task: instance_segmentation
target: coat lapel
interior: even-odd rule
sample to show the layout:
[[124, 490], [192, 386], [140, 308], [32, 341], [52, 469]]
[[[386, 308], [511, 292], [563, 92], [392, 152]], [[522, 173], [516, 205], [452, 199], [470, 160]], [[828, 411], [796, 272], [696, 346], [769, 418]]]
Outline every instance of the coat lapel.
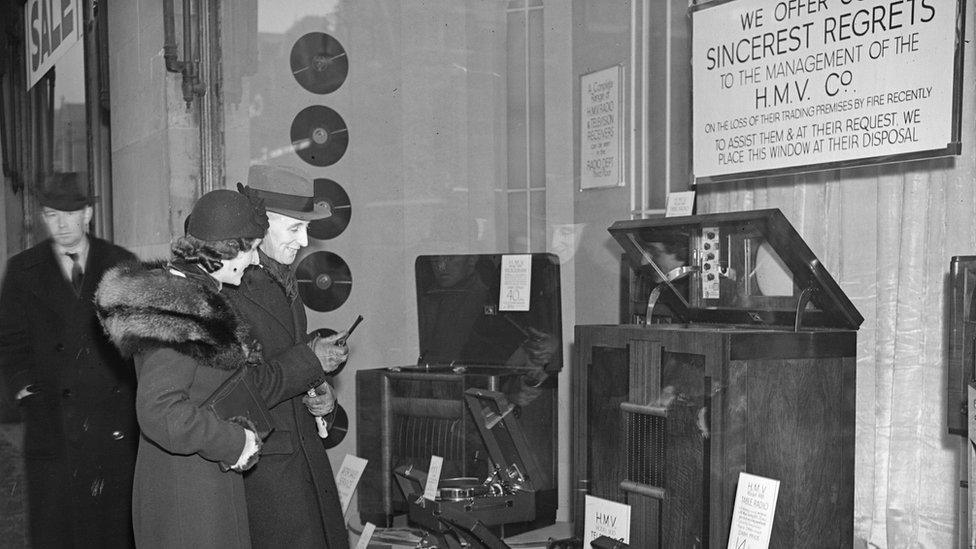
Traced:
[[99, 281], [106, 267], [105, 262], [106, 251], [101, 240], [89, 236], [89, 249], [84, 267], [84, 275], [81, 292], [81, 297], [88, 301], [92, 300]]
[[[245, 298], [267, 313], [267, 316], [273, 319], [289, 334], [293, 337], [295, 336], [295, 327], [293, 322], [285, 322], [293, 320], [292, 315], [285, 317], [270, 307], [271, 300], [267, 299], [262, 299], [270, 292], [283, 292], [278, 284], [265, 272], [260, 272], [250, 277], [246, 277], [244, 283], [248, 287], [241, 293]], [[254, 269], [260, 269], [260, 267], [251, 267]]]
[[48, 240], [48, 244], [37, 266], [37, 283], [32, 290], [38, 301], [55, 311], [64, 311], [65, 304], [77, 299], [69, 281], [65, 278], [54, 254], [52, 241]]

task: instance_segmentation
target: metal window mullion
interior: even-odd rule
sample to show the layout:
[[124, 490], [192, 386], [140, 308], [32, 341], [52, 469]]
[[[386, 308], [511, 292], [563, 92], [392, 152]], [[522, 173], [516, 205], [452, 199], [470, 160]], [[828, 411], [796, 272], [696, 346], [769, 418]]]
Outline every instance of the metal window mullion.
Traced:
[[630, 90], [629, 105], [629, 117], [630, 127], [629, 152], [627, 160], [627, 170], [630, 182], [630, 208], [631, 212], [637, 211], [645, 206], [643, 193], [638, 198], [638, 186], [636, 180], [636, 146], [635, 132], [637, 115], [636, 110], [636, 89], [638, 80], [636, 76], [637, 70], [636, 64], [638, 35], [637, 24], [638, 11], [637, 2], [631, 2], [630, 27], [630, 78], [629, 86]]
[[671, 187], [671, 170], [672, 166], [671, 155], [672, 95], [672, 28], [671, 24], [672, 20], [672, 5], [670, 0], [666, 1], [665, 58], [666, 67], [665, 74], [665, 198], [670, 191]]
[[641, 153], [641, 177], [642, 197], [641, 208], [645, 209], [650, 206], [650, 190], [649, 149], [646, 145], [650, 129], [649, 121], [650, 103], [650, 95], [648, 89], [648, 78], [650, 74], [650, 63], [649, 59], [650, 53], [649, 43], [650, 29], [649, 4], [650, 0], [643, 0], [642, 7], [642, 27], [641, 48], [642, 76], [640, 80], [641, 92], [641, 128], [640, 137], [641, 145], [639, 149]]
[[529, 80], [531, 76], [530, 59], [530, 33], [529, 12], [526, 0], [526, 9], [524, 13], [523, 23], [524, 43], [523, 60], [525, 73], [524, 78], [525, 146], [525, 178], [526, 208], [525, 212], [526, 220], [526, 251], [532, 250], [532, 196], [528, 189], [531, 187], [532, 146], [531, 139], [531, 129], [530, 96], [531, 88]]

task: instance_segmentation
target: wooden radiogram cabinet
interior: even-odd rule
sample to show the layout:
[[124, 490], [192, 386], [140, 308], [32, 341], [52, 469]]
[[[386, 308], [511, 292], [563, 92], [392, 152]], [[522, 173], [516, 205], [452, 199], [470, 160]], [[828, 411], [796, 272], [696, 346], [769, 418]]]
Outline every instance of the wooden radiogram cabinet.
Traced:
[[[356, 371], [356, 412], [357, 454], [369, 461], [357, 490], [360, 518], [381, 526], [391, 526], [396, 515], [408, 513], [408, 506], [395, 479], [395, 468], [411, 465], [426, 471], [432, 455], [443, 457], [442, 480], [474, 477], [484, 481], [496, 465], [465, 400], [470, 389], [503, 393], [512, 407], [510, 413], [530, 441], [535, 473], [530, 476], [534, 494], [533, 519], [517, 524], [507, 524], [498, 531], [510, 533], [554, 523], [557, 503], [557, 381], [563, 362], [558, 336], [562, 333], [559, 260], [554, 254], [536, 253], [521, 267], [529, 271], [527, 307], [511, 307], [502, 300], [501, 265], [526, 260], [522, 256], [506, 258], [506, 254], [423, 255], [415, 260], [419, 355], [416, 364]], [[536, 348], [532, 342], [545, 340], [552, 336], [551, 353], [544, 365], [531, 362], [527, 349]]]
[[863, 319], [779, 210], [758, 211], [619, 222], [609, 230], [623, 247], [636, 274], [650, 278], [645, 324], [576, 326], [575, 358], [571, 375], [573, 399], [573, 509], [577, 535], [582, 537], [585, 494], [631, 505], [631, 547], [727, 547], [739, 473], [746, 472], [780, 481], [770, 547], [849, 547], [853, 544], [856, 330]]

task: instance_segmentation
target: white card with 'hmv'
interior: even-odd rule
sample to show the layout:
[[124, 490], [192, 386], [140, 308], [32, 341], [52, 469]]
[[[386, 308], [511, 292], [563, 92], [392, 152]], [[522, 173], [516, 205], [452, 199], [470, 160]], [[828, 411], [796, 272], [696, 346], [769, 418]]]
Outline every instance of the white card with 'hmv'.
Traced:
[[583, 547], [590, 547], [592, 541], [602, 536], [629, 544], [631, 506], [624, 504], [587, 495], [584, 499], [584, 514]]
[[423, 497], [429, 500], [436, 500], [437, 496], [437, 491], [443, 463], [443, 457], [432, 455], [427, 475], [426, 485], [425, 485]]
[[769, 547], [780, 481], [740, 472], [736, 494], [732, 522], [727, 549], [765, 549]]

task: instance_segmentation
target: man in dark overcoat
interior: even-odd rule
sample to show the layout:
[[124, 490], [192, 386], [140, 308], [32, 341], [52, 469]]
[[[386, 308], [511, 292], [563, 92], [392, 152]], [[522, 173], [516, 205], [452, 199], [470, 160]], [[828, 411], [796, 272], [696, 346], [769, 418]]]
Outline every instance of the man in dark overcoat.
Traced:
[[[252, 332], [261, 344], [265, 361], [292, 373], [306, 371], [318, 374], [309, 377], [300, 395], [285, 390], [283, 385], [260, 387], [269, 405], [276, 427], [263, 445], [261, 462], [245, 475], [245, 487], [253, 548], [279, 547], [348, 549], [348, 537], [329, 458], [318, 434], [315, 415], [330, 413], [334, 405], [334, 394], [322, 371], [332, 371], [347, 359], [347, 348], [333, 344], [342, 334], [308, 342], [306, 313], [298, 292], [298, 284], [291, 267], [300, 249], [308, 244], [307, 228], [310, 222], [330, 215], [328, 204], [313, 202], [312, 182], [301, 174], [287, 169], [268, 166], [251, 166], [247, 187], [240, 186], [240, 191], [253, 200], [263, 202], [268, 212], [269, 228], [259, 247], [260, 265], [248, 268], [239, 287], [228, 292], [230, 300], [252, 327]], [[303, 391], [314, 387], [327, 398], [327, 404], [307, 405], [310, 401]]]
[[94, 313], [93, 294], [105, 271], [121, 262], [137, 260], [129, 251], [86, 233], [94, 211], [84, 181], [77, 173], [58, 173], [47, 178], [38, 195], [42, 220], [50, 238], [10, 258], [0, 293], [0, 367], [12, 397], [18, 403], [25, 421], [25, 458], [30, 539], [33, 547], [132, 547], [131, 514], [132, 478], [139, 435], [134, 408], [134, 372], [130, 363], [123, 360], [102, 332]]

